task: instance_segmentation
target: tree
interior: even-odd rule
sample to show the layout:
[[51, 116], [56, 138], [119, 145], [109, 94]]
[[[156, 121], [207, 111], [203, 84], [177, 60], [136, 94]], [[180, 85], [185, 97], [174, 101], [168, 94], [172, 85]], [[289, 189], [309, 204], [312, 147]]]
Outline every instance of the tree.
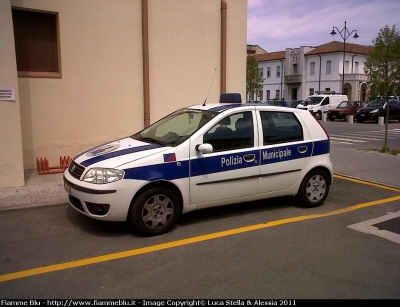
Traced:
[[369, 79], [369, 96], [383, 96], [387, 100], [385, 109], [386, 109], [385, 121], [386, 125], [385, 130], [385, 139], [382, 151], [388, 151], [387, 143], [388, 121], [389, 111], [388, 100], [390, 96], [396, 96], [400, 95], [400, 33], [396, 28], [394, 24], [391, 29], [387, 25], [382, 29], [381, 29], [377, 37], [373, 41], [374, 46], [371, 50], [371, 52], [367, 57], [364, 70]]
[[247, 58], [247, 63], [246, 84], [246, 89], [247, 95], [252, 98], [255, 94], [259, 94], [259, 93], [262, 89], [264, 80], [260, 73], [258, 66], [258, 62], [257, 61], [253, 55], [248, 55]]

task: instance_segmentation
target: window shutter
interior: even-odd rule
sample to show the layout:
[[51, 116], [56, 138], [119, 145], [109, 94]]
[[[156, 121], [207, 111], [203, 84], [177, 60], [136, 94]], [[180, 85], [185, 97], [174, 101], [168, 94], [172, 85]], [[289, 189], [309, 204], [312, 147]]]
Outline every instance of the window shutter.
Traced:
[[45, 13], [14, 9], [12, 11], [14, 31], [17, 66], [17, 71], [36, 72], [58, 72], [57, 32], [57, 16], [53, 13]]

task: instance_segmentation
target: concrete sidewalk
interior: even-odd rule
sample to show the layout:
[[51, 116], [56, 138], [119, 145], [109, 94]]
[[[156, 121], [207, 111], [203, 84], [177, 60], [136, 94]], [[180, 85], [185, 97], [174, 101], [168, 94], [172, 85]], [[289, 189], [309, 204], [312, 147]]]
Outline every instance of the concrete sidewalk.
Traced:
[[0, 189], [0, 210], [27, 208], [38, 206], [54, 205], [68, 203], [68, 197], [63, 185], [63, 174], [53, 174], [39, 175], [38, 170], [25, 170], [25, 186], [17, 188]]
[[[335, 174], [343, 175], [393, 187], [400, 188], [400, 155], [394, 156], [356, 150], [331, 146], [331, 158], [333, 165]], [[68, 204], [68, 198], [63, 186], [63, 174], [55, 174], [39, 175], [38, 170], [27, 170], [25, 173], [25, 181], [26, 185], [24, 187], [4, 189], [0, 190], [0, 210], [17, 209], [41, 206], [64, 204]]]
[[352, 149], [347, 148], [335, 147], [331, 145], [331, 150], [330, 154], [334, 173], [340, 175], [356, 178], [400, 189], [400, 153], [396, 156], [389, 154], [382, 154], [377, 151]]

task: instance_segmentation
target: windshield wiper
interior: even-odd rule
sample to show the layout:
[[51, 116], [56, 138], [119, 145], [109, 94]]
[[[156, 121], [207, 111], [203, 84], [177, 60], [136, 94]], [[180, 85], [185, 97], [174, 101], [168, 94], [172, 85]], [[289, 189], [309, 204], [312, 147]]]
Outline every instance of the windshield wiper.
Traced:
[[153, 143], [156, 143], [160, 145], [165, 145], [165, 144], [153, 138], [149, 137], [144, 137], [139, 134], [140, 140]]

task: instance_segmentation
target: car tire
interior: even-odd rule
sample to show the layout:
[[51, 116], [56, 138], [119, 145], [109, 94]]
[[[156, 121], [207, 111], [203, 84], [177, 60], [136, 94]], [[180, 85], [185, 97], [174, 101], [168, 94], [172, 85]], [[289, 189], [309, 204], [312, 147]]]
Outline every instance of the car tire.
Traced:
[[345, 122], [348, 122], [350, 117], [350, 114], [346, 114], [344, 118]]
[[359, 123], [363, 123], [365, 121], [362, 119], [357, 119], [358, 124]]
[[327, 197], [329, 193], [329, 179], [326, 173], [322, 170], [313, 170], [306, 175], [303, 180], [300, 186], [297, 196], [301, 202], [303, 207], [311, 208], [320, 206], [324, 202]]
[[335, 121], [335, 118], [330, 118], [330, 121]]
[[175, 226], [181, 212], [181, 204], [178, 197], [170, 190], [162, 187], [154, 187], [144, 191], [138, 196], [131, 205], [131, 209], [128, 216], [128, 220], [139, 234], [151, 236], [160, 235], [165, 233]]
[[321, 120], [322, 118], [322, 114], [319, 110], [315, 115], [315, 116], [317, 120]]

